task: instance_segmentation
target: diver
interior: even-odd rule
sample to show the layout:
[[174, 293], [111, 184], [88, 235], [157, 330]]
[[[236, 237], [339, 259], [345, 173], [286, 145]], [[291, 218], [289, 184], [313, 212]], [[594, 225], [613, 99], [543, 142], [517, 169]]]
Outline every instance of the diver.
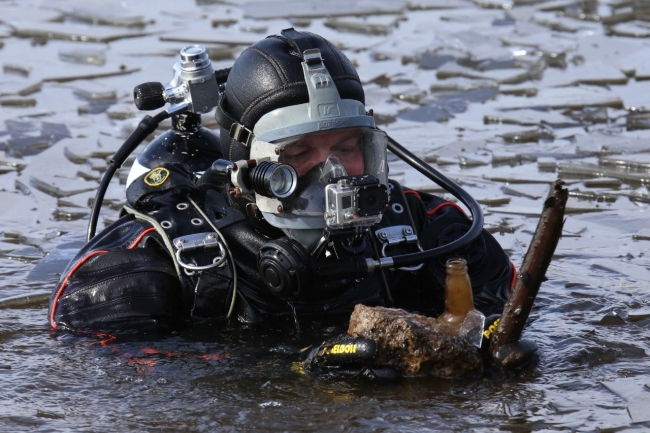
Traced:
[[482, 226], [482, 215], [467, 216], [459, 205], [436, 196], [407, 188], [389, 178], [388, 150], [403, 159], [415, 159], [377, 127], [371, 111], [366, 108], [363, 86], [352, 63], [334, 44], [315, 34], [286, 29], [245, 49], [235, 61], [215, 99], [221, 149], [200, 171], [176, 161], [165, 161], [154, 167], [135, 164], [126, 189], [126, 204], [119, 219], [91, 238], [67, 267], [51, 297], [49, 323], [55, 329], [173, 330], [205, 323], [231, 322], [260, 323], [277, 320], [347, 319], [356, 304], [396, 307], [433, 317], [444, 310], [445, 261], [454, 256], [467, 260], [476, 307], [487, 316], [502, 311], [514, 278], [514, 267], [500, 245]]

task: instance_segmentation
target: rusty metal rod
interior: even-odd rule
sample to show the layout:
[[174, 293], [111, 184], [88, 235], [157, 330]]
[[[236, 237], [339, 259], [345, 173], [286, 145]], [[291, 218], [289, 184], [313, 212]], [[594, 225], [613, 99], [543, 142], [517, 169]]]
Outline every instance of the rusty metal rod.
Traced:
[[562, 232], [565, 208], [568, 197], [568, 190], [562, 187], [565, 182], [558, 178], [553, 184], [550, 192], [544, 203], [543, 211], [525, 257], [517, 275], [514, 287], [505, 305], [498, 328], [490, 343], [490, 353], [494, 355], [498, 349], [507, 344], [518, 342], [540, 287], [545, 278], [545, 275]]

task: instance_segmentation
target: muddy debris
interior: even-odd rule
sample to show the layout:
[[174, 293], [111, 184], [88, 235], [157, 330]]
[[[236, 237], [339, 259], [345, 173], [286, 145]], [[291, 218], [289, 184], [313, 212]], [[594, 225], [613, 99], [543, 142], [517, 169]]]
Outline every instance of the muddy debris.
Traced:
[[348, 331], [349, 336], [367, 338], [377, 342], [377, 356], [374, 362], [377, 365], [393, 366], [403, 376], [409, 377], [420, 376], [429, 376], [445, 378], [456, 378], [479, 377], [483, 372], [483, 362], [477, 350], [467, 339], [450, 335], [440, 330], [436, 319], [409, 313], [403, 310], [380, 307], [369, 307], [359, 304], [355, 308], [350, 320]]

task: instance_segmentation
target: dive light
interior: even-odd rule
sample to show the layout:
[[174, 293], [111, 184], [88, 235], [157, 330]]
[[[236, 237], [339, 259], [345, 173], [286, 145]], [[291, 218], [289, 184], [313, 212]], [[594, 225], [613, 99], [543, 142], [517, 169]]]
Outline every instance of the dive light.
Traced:
[[282, 199], [288, 197], [295, 191], [298, 181], [298, 174], [292, 166], [277, 162], [269, 161], [245, 160], [233, 162], [227, 160], [219, 159], [214, 161], [209, 170], [212, 178], [221, 182], [232, 184], [236, 191], [240, 194], [249, 194], [253, 192], [266, 197]]

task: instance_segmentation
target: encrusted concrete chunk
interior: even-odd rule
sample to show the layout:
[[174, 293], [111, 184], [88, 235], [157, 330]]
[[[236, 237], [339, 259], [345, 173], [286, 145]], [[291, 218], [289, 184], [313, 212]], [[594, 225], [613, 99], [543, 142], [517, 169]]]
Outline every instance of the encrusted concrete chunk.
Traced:
[[464, 338], [446, 333], [437, 322], [435, 318], [409, 313], [403, 310], [380, 307], [369, 307], [362, 305], [357, 305], [352, 313], [347, 334], [356, 337], [362, 337], [374, 340], [377, 344], [378, 350], [374, 365], [389, 365], [394, 367], [404, 376], [431, 376], [445, 378], [464, 378], [481, 375], [484, 367], [482, 359], [477, 350], [469, 341]]

